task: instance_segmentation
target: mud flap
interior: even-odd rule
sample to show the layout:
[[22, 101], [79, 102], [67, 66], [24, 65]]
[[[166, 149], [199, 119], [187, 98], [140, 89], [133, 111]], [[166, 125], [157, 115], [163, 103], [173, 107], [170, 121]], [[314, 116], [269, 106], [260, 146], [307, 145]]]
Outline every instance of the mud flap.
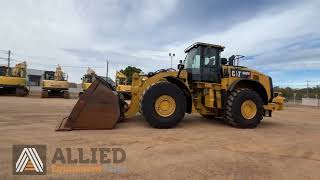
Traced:
[[119, 99], [116, 93], [113, 88], [106, 81], [99, 77], [96, 77], [96, 81], [87, 89], [79, 99], [73, 109], [69, 116], [61, 121], [57, 126], [56, 131], [84, 130], [109, 129], [113, 129], [120, 117], [120, 112]]

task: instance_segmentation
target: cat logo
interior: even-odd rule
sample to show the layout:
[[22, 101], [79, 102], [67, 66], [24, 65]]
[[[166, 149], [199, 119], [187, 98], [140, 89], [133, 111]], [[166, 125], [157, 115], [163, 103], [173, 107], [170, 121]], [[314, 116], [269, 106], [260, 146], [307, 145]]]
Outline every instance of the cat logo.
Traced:
[[20, 175], [42, 175], [46, 173], [45, 161], [46, 159], [46, 146], [44, 145], [14, 145], [13, 148], [13, 158], [15, 163], [13, 163], [14, 167], [14, 169], [13, 174]]
[[231, 72], [231, 77], [245, 78], [249, 78], [251, 76], [251, 72], [250, 71], [240, 70], [236, 70], [232, 69]]

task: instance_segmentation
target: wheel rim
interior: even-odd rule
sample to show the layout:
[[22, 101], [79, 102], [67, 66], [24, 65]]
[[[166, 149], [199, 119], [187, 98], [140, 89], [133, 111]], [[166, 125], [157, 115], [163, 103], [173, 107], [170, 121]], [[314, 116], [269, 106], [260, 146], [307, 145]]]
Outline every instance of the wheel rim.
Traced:
[[155, 109], [158, 115], [159, 115], [163, 117], [168, 117], [172, 115], [175, 111], [176, 107], [176, 103], [174, 99], [170, 96], [166, 95], [161, 95], [163, 96], [158, 97], [155, 102]]
[[242, 115], [245, 119], [250, 120], [254, 118], [257, 112], [257, 107], [255, 103], [251, 100], [247, 100], [243, 102], [241, 106], [241, 113]]

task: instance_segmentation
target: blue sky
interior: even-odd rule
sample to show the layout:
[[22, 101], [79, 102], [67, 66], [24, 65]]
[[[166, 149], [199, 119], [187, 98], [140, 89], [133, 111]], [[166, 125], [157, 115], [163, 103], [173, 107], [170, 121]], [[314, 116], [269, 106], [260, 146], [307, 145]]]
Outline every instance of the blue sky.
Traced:
[[[55, 64], [61, 64], [63, 68], [69, 75], [71, 81], [78, 82], [88, 66], [93, 67], [99, 75], [104, 75], [106, 71], [106, 58], [110, 63], [109, 76], [113, 77], [116, 71], [128, 65], [134, 65], [141, 68], [145, 72], [153, 71], [170, 66], [169, 52], [175, 52], [174, 67], [185, 55], [183, 50], [192, 43], [198, 41], [219, 44], [226, 46], [223, 56], [228, 57], [234, 54], [240, 54], [251, 57], [241, 63], [251, 68], [256, 69], [272, 76], [276, 85], [298, 87], [304, 87], [308, 79], [311, 85], [320, 84], [320, 0], [307, 0], [303, 1], [293, 0], [245, 0], [241, 1], [209, 0], [194, 1], [190, 0], [108, 0], [100, 1], [80, 0], [76, 1], [64, 0], [48, 1], [44, 0], [32, 1], [28, 0], [22, 1], [15, 0], [9, 1], [2, 0], [0, 10], [0, 50], [10, 49], [13, 53], [13, 58], [18, 60], [23, 59], [27, 60], [29, 68], [48, 69], [55, 69]], [[4, 53], [0, 57], [6, 57]]]

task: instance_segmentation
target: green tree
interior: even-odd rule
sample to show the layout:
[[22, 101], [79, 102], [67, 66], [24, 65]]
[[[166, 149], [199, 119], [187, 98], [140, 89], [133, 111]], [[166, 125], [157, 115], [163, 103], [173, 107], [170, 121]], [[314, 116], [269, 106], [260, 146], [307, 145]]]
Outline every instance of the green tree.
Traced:
[[132, 66], [127, 66], [124, 70], [122, 69], [119, 71], [121, 72], [127, 76], [128, 80], [127, 79], [128, 84], [131, 84], [132, 82], [132, 77], [133, 73], [141, 73], [142, 71], [142, 70], [136, 67]]
[[292, 88], [288, 87], [284, 88], [278, 87], [279, 86], [274, 87], [274, 91], [282, 92], [285, 97], [288, 98], [293, 98], [295, 93], [296, 95], [296, 99], [301, 100], [301, 98], [306, 97], [307, 97], [307, 91], [310, 98], [320, 97], [320, 87], [319, 85], [315, 87], [303, 88]]

